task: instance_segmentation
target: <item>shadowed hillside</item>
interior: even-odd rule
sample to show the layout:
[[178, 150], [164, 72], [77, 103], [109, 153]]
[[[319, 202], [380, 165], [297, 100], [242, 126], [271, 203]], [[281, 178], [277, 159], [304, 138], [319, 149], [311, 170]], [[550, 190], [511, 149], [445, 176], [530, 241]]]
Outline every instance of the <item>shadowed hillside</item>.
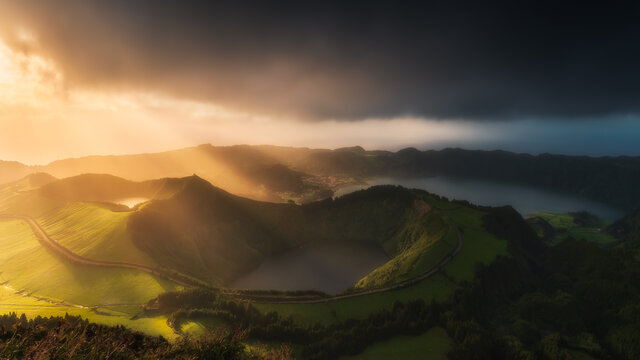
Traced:
[[0, 184], [3, 184], [17, 180], [25, 176], [30, 173], [35, 172], [36, 170], [18, 162], [12, 161], [4, 161], [0, 160]]
[[637, 248], [640, 244], [640, 211], [636, 211], [631, 213], [630, 213], [612, 224], [606, 229], [606, 232], [620, 239], [622, 247]]
[[[129, 229], [137, 246], [147, 252], [160, 264], [214, 283], [227, 283], [243, 273], [255, 267], [266, 257], [292, 249], [303, 244], [322, 242], [365, 242], [381, 247], [392, 258], [410, 248], [413, 243], [425, 238], [437, 238], [447, 226], [435, 213], [429, 213], [419, 206], [419, 196], [407, 189], [390, 186], [381, 186], [358, 192], [334, 200], [330, 199], [302, 206], [259, 202], [235, 196], [213, 186], [204, 180], [194, 176], [188, 179], [183, 189], [169, 199], [154, 201], [132, 215], [129, 224]], [[411, 231], [406, 230], [410, 223], [413, 227]], [[423, 223], [425, 217], [431, 220]]]
[[200, 146], [159, 153], [115, 156], [93, 156], [55, 161], [41, 169], [59, 177], [66, 177], [86, 173], [103, 173], [138, 181], [170, 177], [185, 177], [196, 173], [210, 182], [233, 193], [257, 199], [273, 201], [283, 201], [284, 193], [295, 193], [298, 197], [304, 195], [314, 197], [314, 192], [321, 190], [317, 185], [307, 182], [308, 175], [290, 169], [258, 150], [248, 146], [216, 147], [209, 145]]
[[120, 199], [132, 197], [139, 197], [152, 199], [165, 198], [176, 192], [184, 182], [180, 179], [163, 179], [140, 182], [129, 181], [112, 175], [100, 174], [84, 174], [48, 183], [39, 189], [39, 193], [45, 197], [58, 200], [71, 201], [83, 201], [112, 202]]
[[115, 156], [93, 156], [55, 161], [45, 166], [28, 167], [18, 163], [0, 162], [0, 182], [19, 179], [30, 172], [42, 171], [61, 178], [87, 173], [109, 174], [137, 181], [169, 177], [185, 177], [195, 173], [215, 185], [235, 194], [259, 200], [282, 202], [293, 200], [299, 204], [329, 197], [339, 186], [378, 176], [415, 177], [445, 176], [483, 179], [536, 186], [586, 197], [628, 210], [634, 210], [640, 200], [640, 191], [636, 185], [640, 180], [640, 157], [603, 157], [569, 156], [544, 154], [535, 156], [504, 151], [477, 151], [454, 149], [420, 151], [411, 147], [397, 152], [381, 151], [367, 151], [357, 146], [333, 150], [269, 146], [256, 146], [240, 145], [224, 147], [201, 145], [201, 146], [159, 153]]

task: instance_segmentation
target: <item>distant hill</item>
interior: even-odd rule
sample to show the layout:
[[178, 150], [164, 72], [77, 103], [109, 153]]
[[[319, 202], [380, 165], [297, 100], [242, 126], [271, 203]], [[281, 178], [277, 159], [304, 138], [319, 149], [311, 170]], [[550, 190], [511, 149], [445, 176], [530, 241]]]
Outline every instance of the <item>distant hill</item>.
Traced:
[[360, 147], [332, 150], [318, 150], [283, 148], [264, 146], [259, 148], [293, 169], [318, 176], [345, 174], [362, 178], [381, 176], [420, 177], [445, 176], [468, 178], [477, 178], [505, 182], [512, 182], [547, 188], [582, 196], [630, 210], [635, 210], [640, 202], [640, 187], [636, 186], [640, 181], [640, 157], [601, 157], [571, 156], [544, 154], [536, 156], [502, 151], [478, 151], [455, 149], [420, 151], [413, 148], [404, 149], [397, 152], [377, 151], [365, 151]]
[[165, 198], [176, 192], [183, 182], [182, 180], [169, 178], [140, 182], [136, 182], [105, 174], [84, 174], [76, 176], [49, 182], [41, 187], [38, 191], [42, 196], [53, 199], [68, 201], [85, 201], [108, 202], [116, 201], [124, 198], [139, 197], [152, 199]]
[[537, 156], [500, 151], [477, 151], [454, 149], [420, 151], [411, 147], [396, 152], [382, 151], [367, 151], [360, 147], [350, 147], [333, 150], [269, 146], [254, 146], [242, 145], [222, 147], [201, 144], [201, 146], [159, 153], [115, 156], [93, 156], [55, 161], [48, 165], [30, 167], [17, 163], [0, 162], [0, 181], [16, 180], [31, 172], [45, 172], [61, 178], [87, 173], [109, 174], [136, 181], [170, 177], [183, 177], [197, 174], [211, 183], [232, 193], [258, 200], [284, 202], [292, 200], [300, 204], [328, 197], [340, 186], [379, 176], [423, 177], [442, 176], [473, 178], [516, 183], [546, 188], [581, 196], [606, 203], [629, 211], [635, 210], [640, 201], [640, 161], [640, 157], [591, 157], [542, 154]]
[[22, 178], [28, 174], [36, 171], [36, 170], [26, 165], [13, 161], [0, 161], [0, 184], [4, 184], [10, 182], [15, 181]]

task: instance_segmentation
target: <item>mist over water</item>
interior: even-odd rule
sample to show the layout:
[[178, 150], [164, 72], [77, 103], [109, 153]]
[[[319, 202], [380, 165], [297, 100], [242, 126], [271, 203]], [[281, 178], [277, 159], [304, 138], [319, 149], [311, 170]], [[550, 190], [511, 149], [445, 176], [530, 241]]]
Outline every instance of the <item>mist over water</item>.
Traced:
[[489, 206], [498, 206], [509, 205], [513, 207], [524, 216], [538, 212], [547, 212], [562, 213], [585, 210], [607, 220], [614, 220], [622, 216], [623, 212], [611, 206], [577, 196], [529, 186], [494, 182], [485, 180], [442, 177], [438, 177], [411, 179], [381, 177], [368, 180], [366, 184], [355, 185], [342, 188], [337, 191], [335, 196], [341, 196], [354, 191], [367, 188], [374, 185], [392, 184], [412, 188], [422, 189], [451, 199], [466, 200], [474, 204]]

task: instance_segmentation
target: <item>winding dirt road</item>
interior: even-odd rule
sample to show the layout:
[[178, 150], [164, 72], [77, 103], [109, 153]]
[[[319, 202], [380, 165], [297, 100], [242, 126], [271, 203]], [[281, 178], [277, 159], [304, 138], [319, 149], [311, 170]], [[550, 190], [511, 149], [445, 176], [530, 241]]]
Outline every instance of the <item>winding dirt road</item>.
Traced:
[[[198, 284], [188, 282], [145, 266], [130, 263], [106, 261], [90, 259], [76, 254], [63, 246], [49, 236], [34, 219], [28, 216], [0, 214], [0, 219], [18, 219], [27, 222], [36, 236], [43, 245], [59, 255], [64, 257], [69, 260], [79, 264], [94, 266], [130, 269], [142, 271], [152, 275], [175, 283], [187, 287], [191, 287], [198, 286]], [[463, 240], [462, 233], [456, 225], [452, 224], [456, 230], [458, 243], [456, 248], [450, 253], [443, 257], [435, 266], [415, 277], [386, 287], [359, 291], [346, 294], [327, 297], [308, 299], [284, 298], [264, 297], [257, 295], [254, 296], [245, 294], [239, 295], [243, 299], [262, 303], [279, 304], [301, 304], [324, 303], [331, 301], [339, 300], [374, 294], [385, 292], [410, 286], [423, 280], [438, 272], [458, 254], [462, 248], [463, 244]]]
[[63, 246], [49, 236], [34, 219], [28, 216], [0, 214], [0, 219], [18, 219], [27, 222], [36, 236], [43, 245], [62, 257], [79, 264], [94, 266], [130, 269], [142, 271], [186, 287], [193, 287], [195, 285], [172, 276], [142, 265], [120, 262], [115, 262], [90, 259], [76, 254]]

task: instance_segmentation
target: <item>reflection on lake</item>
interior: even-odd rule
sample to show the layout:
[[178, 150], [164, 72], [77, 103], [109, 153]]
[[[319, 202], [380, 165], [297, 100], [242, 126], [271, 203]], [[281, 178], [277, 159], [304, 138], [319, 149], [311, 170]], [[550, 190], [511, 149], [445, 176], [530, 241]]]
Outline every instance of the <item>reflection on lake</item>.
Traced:
[[484, 180], [443, 177], [433, 177], [429, 178], [408, 179], [396, 178], [376, 178], [368, 180], [368, 184], [352, 185], [337, 190], [335, 196], [339, 196], [375, 185], [390, 184], [399, 185], [409, 188], [422, 189], [452, 199], [466, 200], [476, 205], [494, 206], [511, 205], [519, 212], [524, 215], [540, 212], [549, 212], [562, 213], [573, 211], [585, 210], [607, 220], [614, 220], [622, 216], [622, 212], [610, 206], [574, 195], [570, 195], [529, 186], [501, 183]]
[[378, 246], [365, 244], [353, 243], [346, 244], [336, 243], [328, 244], [315, 244], [302, 247], [277, 256], [265, 259], [259, 267], [232, 283], [230, 287], [239, 289], [274, 290], [319, 290], [329, 293], [336, 293], [347, 289], [371, 271], [388, 261], [388, 257]]

